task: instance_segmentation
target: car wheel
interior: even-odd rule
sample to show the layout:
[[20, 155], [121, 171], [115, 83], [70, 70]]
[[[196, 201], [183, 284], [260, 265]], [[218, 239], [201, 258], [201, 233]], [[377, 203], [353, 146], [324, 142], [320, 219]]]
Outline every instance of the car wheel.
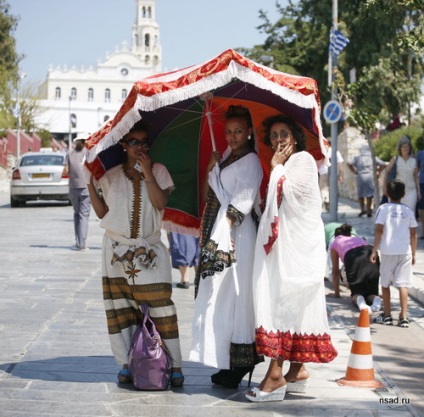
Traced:
[[10, 204], [12, 208], [14, 208], [19, 207], [20, 203], [19, 200], [12, 196], [11, 197]]

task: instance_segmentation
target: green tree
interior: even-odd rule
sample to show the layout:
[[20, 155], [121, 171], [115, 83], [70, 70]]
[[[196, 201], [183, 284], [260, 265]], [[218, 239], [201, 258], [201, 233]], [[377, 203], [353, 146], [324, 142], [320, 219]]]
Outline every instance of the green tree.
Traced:
[[19, 68], [18, 67], [20, 58], [16, 50], [16, 42], [13, 35], [18, 23], [18, 18], [10, 14], [10, 7], [6, 0], [0, 0], [0, 130], [11, 126], [13, 121], [13, 117], [10, 111], [14, 89], [17, 81]]
[[[371, 106], [378, 117], [384, 109], [386, 118], [401, 111], [407, 113], [411, 103], [418, 102], [419, 83], [422, 76], [422, 51], [423, 35], [422, 14], [423, 0], [351, 0], [338, 3], [339, 30], [351, 41], [339, 56], [337, 84], [340, 100], [343, 101], [356, 92], [354, 106], [361, 104], [365, 96], [375, 102], [365, 104], [368, 112]], [[257, 28], [268, 36], [265, 42], [251, 49], [241, 50], [250, 58], [261, 61], [263, 56], [273, 56], [273, 67], [279, 70], [311, 77], [318, 81], [322, 102], [330, 100], [331, 93], [328, 83], [328, 56], [329, 34], [332, 23], [332, 0], [300, 0], [296, 2], [289, 0], [289, 4], [283, 8], [277, 1], [276, 8], [281, 16], [274, 24], [269, 20], [265, 11], [259, 11], [262, 24]], [[378, 81], [379, 92], [371, 97], [356, 86], [352, 91], [346, 91], [351, 69], [355, 69], [357, 79], [361, 85]], [[371, 79], [375, 74], [379, 78]], [[383, 79], [380, 72], [384, 72]]]
[[[20, 98], [21, 124], [21, 129], [25, 130], [25, 131], [30, 133], [36, 131], [38, 128], [35, 121], [36, 117], [41, 114], [42, 110], [39, 105], [39, 101], [41, 98], [39, 92], [39, 88], [38, 84], [34, 83], [28, 83], [21, 87]], [[17, 121], [15, 117], [12, 125], [17, 128]], [[8, 114], [13, 113], [13, 109], [11, 107]], [[14, 106], [15, 101], [13, 101]]]
[[[393, 116], [399, 113], [407, 114], [409, 122], [411, 118], [411, 104], [418, 102], [423, 73], [423, 0], [349, 0], [338, 3], [338, 29], [351, 41], [339, 56], [332, 86], [342, 103], [349, 103], [348, 122], [362, 129], [370, 145], [372, 154], [376, 156], [371, 137], [377, 121], [388, 123]], [[268, 35], [265, 43], [243, 52], [252, 59], [261, 61], [263, 56], [273, 56], [273, 67], [279, 70], [311, 77], [317, 80], [323, 103], [331, 99], [331, 90], [328, 85], [328, 54], [329, 34], [332, 23], [332, 0], [300, 0], [296, 2], [289, 0], [288, 6], [282, 7], [277, 1], [276, 6], [281, 16], [274, 24], [269, 20], [265, 11], [259, 11], [263, 23], [257, 28]], [[350, 80], [350, 72], [355, 70], [356, 80]], [[378, 187], [375, 199], [379, 200]]]
[[42, 143], [42, 147], [46, 147], [48, 148], [52, 146], [52, 135], [50, 131], [43, 129], [41, 129], [36, 132], [37, 134], [40, 138]]

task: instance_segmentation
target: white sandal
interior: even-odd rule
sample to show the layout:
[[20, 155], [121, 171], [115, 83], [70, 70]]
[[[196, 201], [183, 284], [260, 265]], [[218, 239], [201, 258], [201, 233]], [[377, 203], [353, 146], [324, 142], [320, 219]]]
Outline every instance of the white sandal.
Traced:
[[287, 385], [285, 385], [271, 392], [261, 391], [257, 386], [248, 391], [245, 395], [247, 399], [253, 402], [258, 402], [279, 401], [283, 401], [286, 393]]
[[292, 382], [287, 381], [287, 392], [296, 393], [304, 393], [307, 391], [309, 384], [309, 378], [306, 379]]

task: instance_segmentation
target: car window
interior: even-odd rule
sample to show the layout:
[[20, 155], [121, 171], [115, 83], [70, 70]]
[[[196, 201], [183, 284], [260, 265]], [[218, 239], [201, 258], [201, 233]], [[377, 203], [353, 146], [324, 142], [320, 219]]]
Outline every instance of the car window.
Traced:
[[64, 157], [61, 155], [29, 155], [22, 158], [21, 166], [46, 165], [64, 165]]

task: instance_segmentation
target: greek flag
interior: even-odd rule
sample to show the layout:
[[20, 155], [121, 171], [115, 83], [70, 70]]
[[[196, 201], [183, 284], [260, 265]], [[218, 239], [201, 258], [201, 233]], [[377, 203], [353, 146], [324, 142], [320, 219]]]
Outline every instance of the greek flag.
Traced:
[[18, 118], [20, 114], [20, 107], [19, 103], [16, 103], [13, 109], [13, 116], [16, 118]]
[[337, 30], [331, 29], [330, 36], [330, 53], [337, 55], [341, 54], [340, 53], [346, 46], [349, 42], [349, 39], [345, 37], [342, 33]]

